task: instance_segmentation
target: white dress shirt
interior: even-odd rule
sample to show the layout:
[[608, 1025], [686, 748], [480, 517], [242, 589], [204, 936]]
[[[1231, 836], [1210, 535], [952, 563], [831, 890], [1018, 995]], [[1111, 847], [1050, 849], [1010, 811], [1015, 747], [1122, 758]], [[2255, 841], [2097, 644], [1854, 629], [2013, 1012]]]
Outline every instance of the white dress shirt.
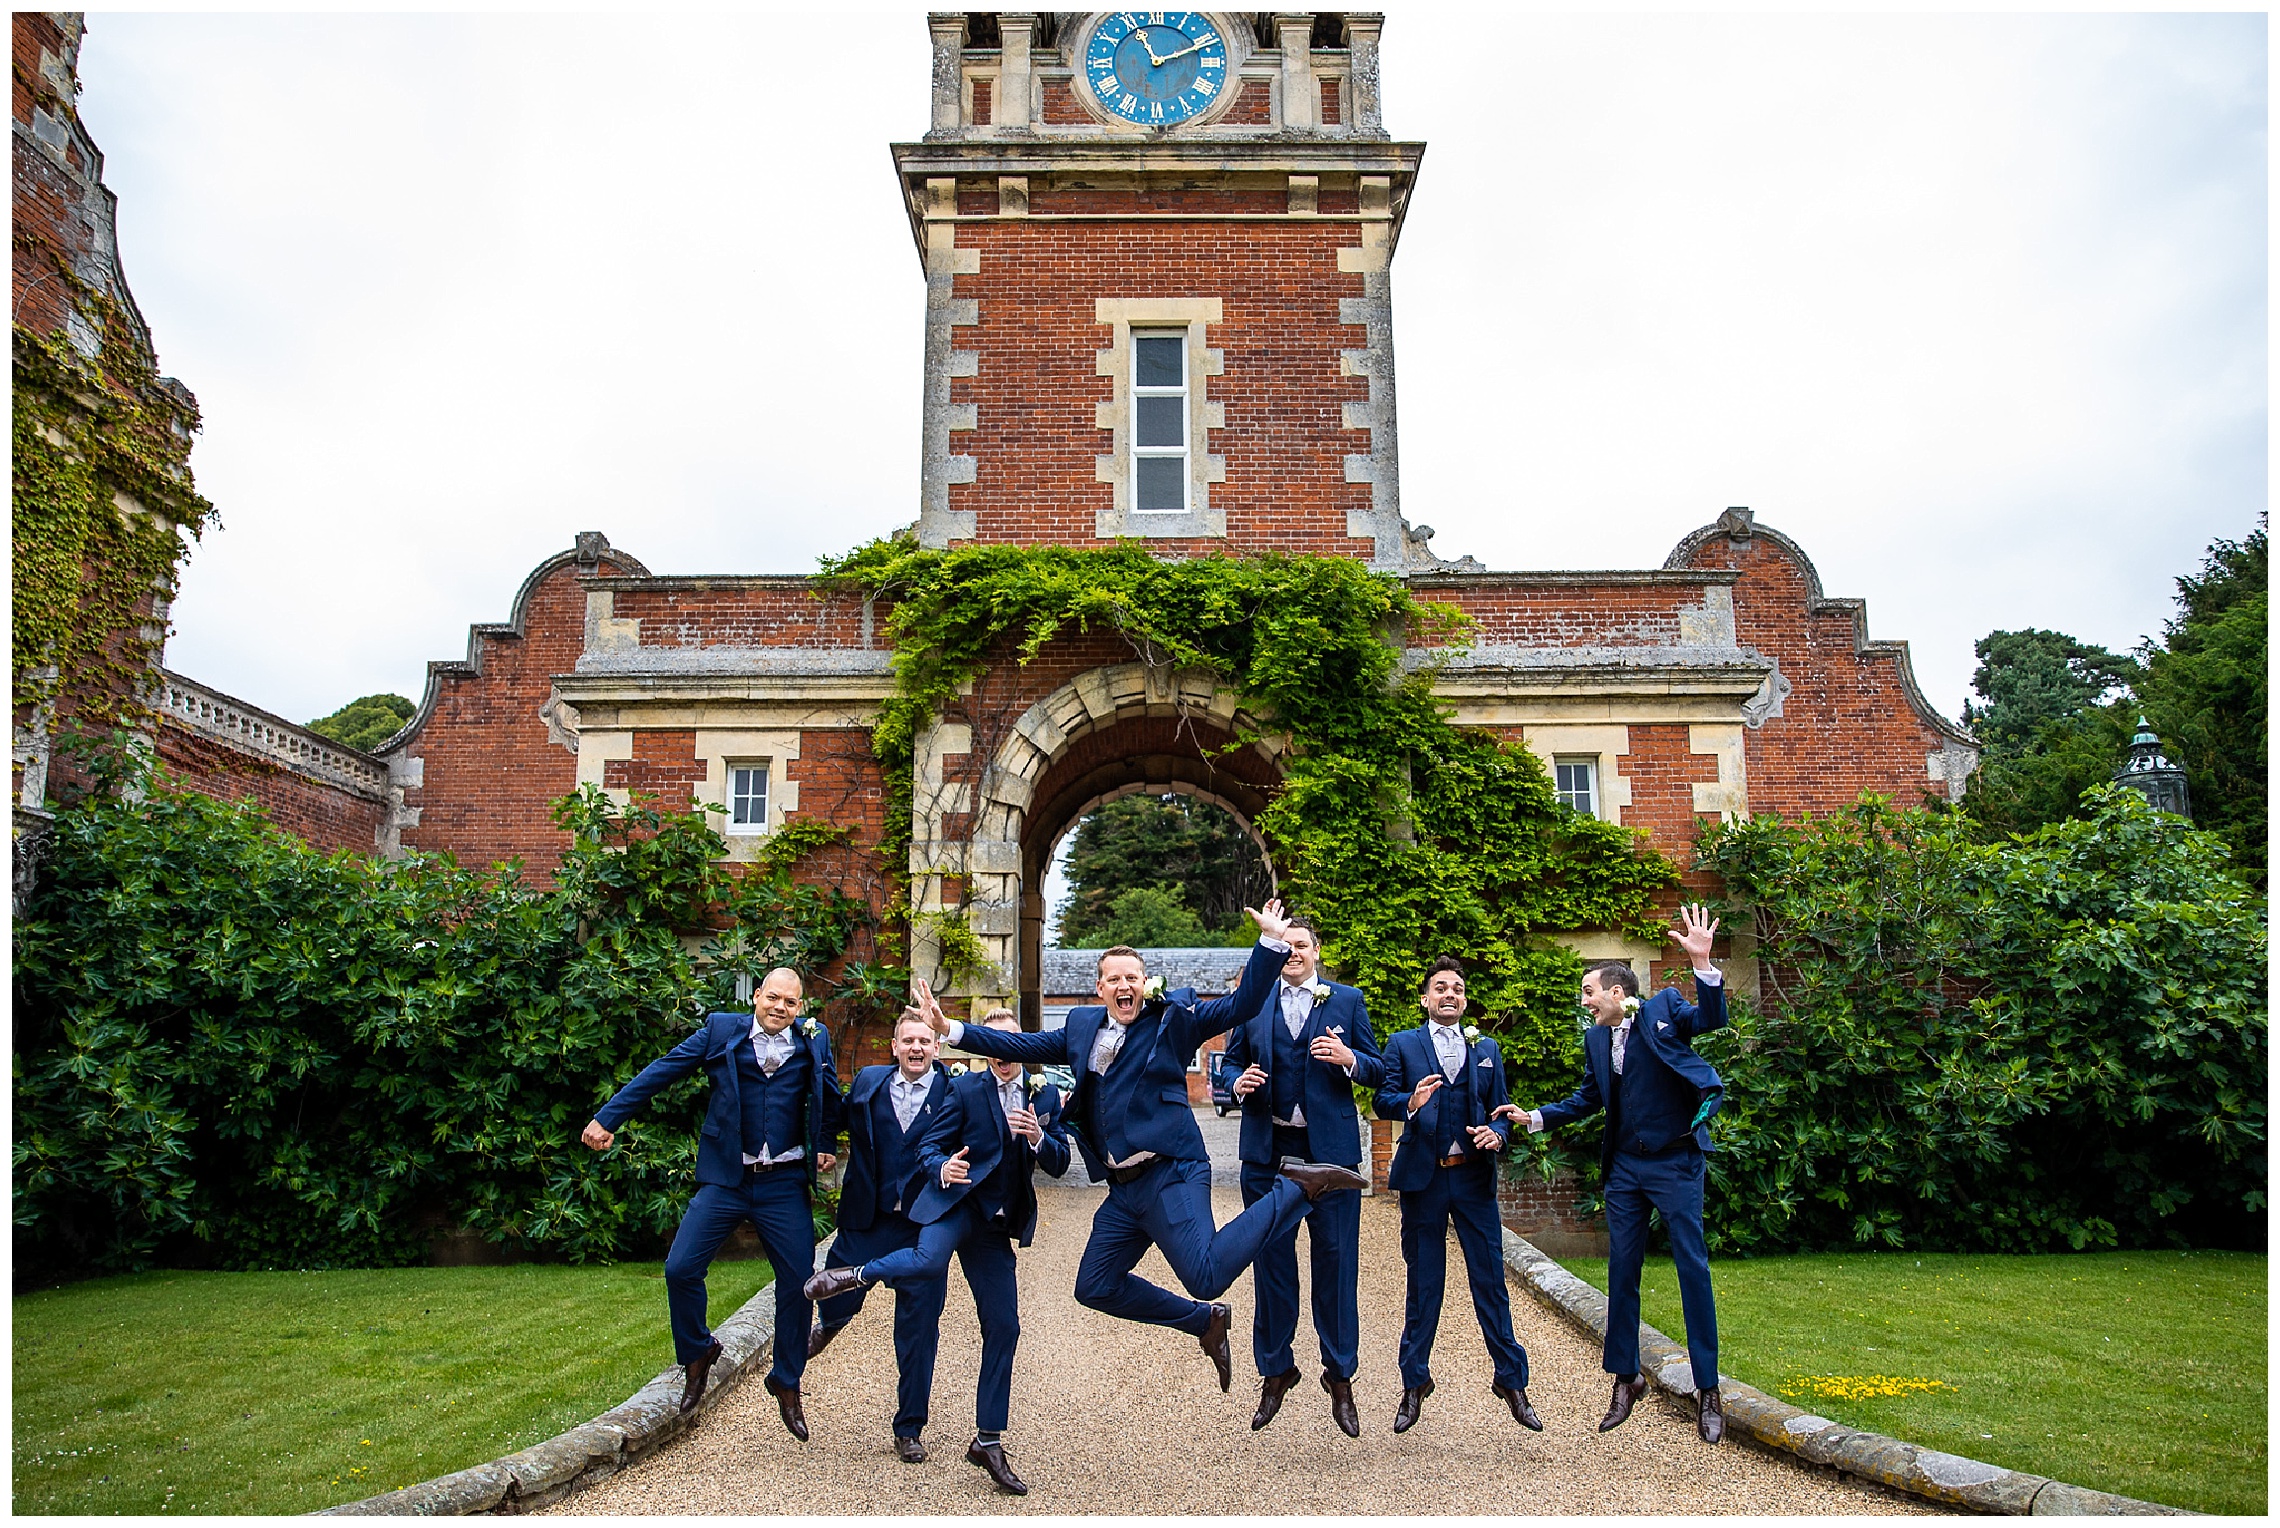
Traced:
[[[790, 1025], [780, 1033], [769, 1034], [755, 1017], [751, 1034], [756, 1061], [764, 1075], [772, 1077], [779, 1067], [792, 1056], [796, 1044]], [[780, 1152], [771, 1152], [767, 1143], [763, 1141], [760, 1153], [744, 1152], [743, 1159], [747, 1166], [762, 1162], [782, 1162], [798, 1160], [805, 1156], [804, 1146], [795, 1146]]]
[[[1636, 1014], [1627, 1014], [1611, 1036], [1611, 1063], [1614, 1074], [1619, 1077], [1623, 1074], [1627, 1039]], [[1714, 969], [1706, 971], [1697, 969], [1693, 972], [1698, 985], [1717, 987], [1722, 985], [1722, 975]], [[1526, 1117], [1529, 1133], [1541, 1133], [1544, 1128], [1540, 1110], [1529, 1110]]]
[[1462, 1024], [1446, 1025], [1431, 1019], [1428, 1027], [1445, 1080], [1454, 1084], [1464, 1063], [1468, 1048], [1462, 1033]]

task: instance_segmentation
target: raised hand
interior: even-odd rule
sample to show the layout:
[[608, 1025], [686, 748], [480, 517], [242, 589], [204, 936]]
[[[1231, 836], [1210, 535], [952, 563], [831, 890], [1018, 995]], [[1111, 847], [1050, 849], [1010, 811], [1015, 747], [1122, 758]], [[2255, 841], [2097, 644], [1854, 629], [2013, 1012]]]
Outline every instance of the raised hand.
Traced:
[[1440, 1073], [1432, 1073], [1422, 1079], [1410, 1097], [1407, 1107], [1410, 1115], [1414, 1116], [1443, 1084], [1445, 1080]]
[[1682, 905], [1679, 911], [1681, 927], [1668, 931], [1668, 937], [1679, 944], [1688, 955], [1695, 970], [1711, 970], [1710, 950], [1720, 924], [1709, 916], [1705, 907], [1699, 903]]
[[945, 1187], [969, 1183], [968, 1149], [963, 1147], [944, 1162], [940, 1170], [941, 1183]]
[[926, 982], [921, 979], [913, 979], [914, 1003], [904, 1010], [904, 1017], [914, 1016], [923, 1018], [938, 1035], [947, 1036], [949, 1020]]
[[1262, 937], [1279, 941], [1284, 940], [1289, 930], [1289, 923], [1284, 913], [1283, 904], [1279, 898], [1269, 898], [1261, 909], [1244, 908], [1244, 912], [1258, 924]]
[[1245, 1098], [1253, 1091], [1267, 1082], [1268, 1074], [1255, 1063], [1250, 1065], [1231, 1083], [1230, 1092], [1238, 1099]]
[[589, 1121], [582, 1133], [581, 1142], [596, 1151], [608, 1150], [614, 1141], [614, 1133], [599, 1124], [598, 1120]]

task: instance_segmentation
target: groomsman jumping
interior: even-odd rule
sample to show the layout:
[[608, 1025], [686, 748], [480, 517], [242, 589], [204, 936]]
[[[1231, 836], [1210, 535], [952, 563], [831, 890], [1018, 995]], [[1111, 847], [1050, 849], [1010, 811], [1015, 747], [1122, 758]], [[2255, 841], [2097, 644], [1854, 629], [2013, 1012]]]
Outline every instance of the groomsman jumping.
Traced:
[[799, 1290], [812, 1266], [815, 1241], [810, 1197], [817, 1172], [833, 1167], [840, 1101], [828, 1034], [813, 1020], [795, 1025], [804, 1002], [804, 984], [790, 967], [770, 970], [755, 995], [753, 1015], [722, 1011], [627, 1084], [599, 1110], [580, 1138], [596, 1152], [611, 1147], [615, 1131], [660, 1089], [703, 1066], [713, 1078], [706, 1121], [698, 1143], [695, 1192], [663, 1267], [677, 1361], [687, 1368], [680, 1410], [693, 1410], [723, 1349], [707, 1325], [706, 1275], [714, 1255], [741, 1221], [754, 1223], [773, 1267], [776, 1292], [774, 1361], [763, 1385], [777, 1397], [786, 1426], [804, 1443], [807, 1437], [799, 1396], [811, 1307]]
[[[1241, 1189], [1247, 1207], [1268, 1196], [1283, 1160], [1331, 1162], [1360, 1172], [1364, 1148], [1352, 1090], [1378, 1087], [1385, 1074], [1363, 996], [1356, 988], [1323, 980], [1318, 973], [1318, 934], [1311, 921], [1294, 917], [1284, 933], [1291, 950], [1271, 993], [1256, 1015], [1228, 1032], [1225, 1066], [1239, 1072], [1230, 1089], [1241, 1102]], [[1324, 1192], [1307, 1212], [1312, 1313], [1333, 1420], [1349, 1437], [1360, 1436], [1351, 1383], [1358, 1362], [1358, 1295], [1359, 1189]], [[1262, 1388], [1251, 1429], [1267, 1427], [1300, 1377], [1292, 1349], [1300, 1307], [1295, 1227], [1289, 1236], [1268, 1240], [1253, 1263], [1255, 1302], [1253, 1348]]]
[[1507, 1102], [1501, 1051], [1492, 1039], [1469, 1039], [1462, 1033], [1467, 999], [1461, 964], [1443, 956], [1428, 971], [1419, 991], [1426, 1024], [1390, 1036], [1385, 1047], [1385, 1076], [1374, 1100], [1379, 1116], [1407, 1123], [1390, 1168], [1389, 1183], [1400, 1195], [1401, 1245], [1407, 1269], [1406, 1315], [1398, 1356], [1404, 1392], [1391, 1427], [1398, 1434], [1417, 1424], [1423, 1401], [1435, 1391], [1429, 1364], [1444, 1297], [1447, 1235], [1452, 1222], [1466, 1263], [1472, 1300], [1493, 1366], [1492, 1390], [1522, 1426], [1541, 1432], [1543, 1426], [1527, 1397], [1528, 1359], [1512, 1330], [1496, 1192], [1496, 1155], [1505, 1146], [1510, 1127], [1495, 1116]]
[[1596, 965], [1582, 977], [1580, 999], [1595, 1021], [1585, 1035], [1585, 1075], [1574, 1095], [1524, 1115], [1531, 1133], [1605, 1112], [1600, 1169], [1609, 1238], [1609, 1306], [1602, 1367], [1614, 1377], [1611, 1403], [1600, 1432], [1622, 1425], [1647, 1387], [1639, 1368], [1640, 1282], [1651, 1207], [1660, 1212], [1670, 1240], [1685, 1318], [1701, 1439], [1715, 1445], [1724, 1429], [1717, 1365], [1717, 1329], [1703, 1222], [1705, 1155], [1711, 1148], [1707, 1124], [1721, 1106], [1724, 1088], [1716, 1070], [1692, 1052], [1690, 1040], [1728, 1024], [1720, 974], [1709, 957], [1718, 925], [1700, 905], [1687, 905], [1670, 936], [1690, 957], [1700, 1005], [1687, 1003], [1674, 986], [1639, 1004], [1637, 974], [1617, 961]]
[[[1069, 1167], [1070, 1149], [1059, 1122], [1060, 1094], [1050, 1084], [1031, 1090], [1018, 1063], [997, 1061], [985, 1072], [966, 1072], [951, 1080], [945, 1107], [935, 1115], [918, 1147], [924, 1185], [909, 1213], [920, 1228], [913, 1246], [856, 1267], [829, 1267], [810, 1281], [807, 1293], [830, 1307], [841, 1291], [882, 1280], [926, 1279], [942, 1286], [954, 1251], [974, 1299], [983, 1335], [976, 1399], [977, 1433], [965, 1456], [1008, 1494], [1028, 1494], [1005, 1455], [1001, 1436], [1009, 1417], [1012, 1368], [1020, 1330], [1014, 1245], [1029, 1246], [1039, 1213], [1031, 1174], [1038, 1166], [1057, 1178]], [[990, 1028], [1020, 1031], [1015, 1014], [1001, 1007], [981, 1021]]]
[[[1231, 1387], [1230, 1308], [1217, 1300], [1267, 1242], [1290, 1237], [1311, 1203], [1328, 1191], [1361, 1188], [1368, 1181], [1346, 1167], [1320, 1163], [1285, 1164], [1271, 1190], [1222, 1228], [1214, 1229], [1208, 1155], [1189, 1102], [1185, 1075], [1199, 1043], [1259, 1010], [1290, 952], [1280, 901], [1270, 900], [1262, 911], [1246, 909], [1262, 930], [1235, 994], [1190, 1006], [1146, 997], [1145, 963], [1138, 951], [1121, 946], [1101, 954], [1095, 979], [1102, 1005], [1073, 1009], [1060, 1030], [1035, 1033], [1008, 1032], [949, 1020], [923, 982], [915, 986], [921, 1009], [951, 1045], [1002, 1060], [1070, 1066], [1079, 1078], [1070, 1113], [1090, 1176], [1110, 1182], [1078, 1272], [1075, 1295], [1081, 1304], [1124, 1319], [1167, 1326], [1193, 1335], [1214, 1364], [1222, 1391]], [[1158, 1248], [1191, 1298], [1182, 1298], [1131, 1272], [1151, 1246]]]

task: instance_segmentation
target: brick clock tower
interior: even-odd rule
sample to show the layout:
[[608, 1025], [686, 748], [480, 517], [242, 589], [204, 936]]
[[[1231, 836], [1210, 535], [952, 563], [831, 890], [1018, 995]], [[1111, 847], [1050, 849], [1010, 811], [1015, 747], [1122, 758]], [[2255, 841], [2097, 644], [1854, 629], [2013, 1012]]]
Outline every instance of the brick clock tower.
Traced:
[[[1141, 543], [1165, 558], [1280, 551], [1352, 557], [1473, 618], [1463, 654], [1414, 652], [1456, 720], [1536, 752], [1572, 809], [1637, 828], [1682, 862], [1704, 818], [1836, 810], [1871, 789], [1904, 802], [1960, 795], [1977, 749], [1916, 691], [1903, 643], [1870, 640], [1862, 601], [1826, 597], [1804, 550], [1739, 507], [1661, 547], [1610, 546], [1604, 571], [1501, 571], [1436, 557], [1401, 512], [1389, 271], [1424, 148], [1390, 139], [1380, 122], [1377, 14], [1125, 12], [934, 15], [931, 130], [892, 153], [927, 288], [918, 538], [925, 545]], [[519, 855], [532, 875], [552, 869], [563, 846], [546, 803], [579, 785], [720, 809], [731, 859], [749, 861], [782, 824], [811, 817], [847, 828], [857, 849], [882, 843], [885, 788], [868, 730], [895, 685], [875, 603], [786, 572], [659, 576], [591, 531], [529, 575], [504, 621], [472, 627], [466, 658], [432, 664], [419, 714], [376, 752], [392, 797], [383, 849], [449, 850], [476, 864]], [[942, 985], [935, 915], [962, 918], [988, 961], [959, 996], [1042, 1019], [1043, 884], [1058, 838], [1099, 804], [1136, 791], [1191, 791], [1254, 821], [1283, 778], [1271, 724], [1215, 674], [1164, 675], [1100, 633], [1060, 637], [1029, 664], [996, 667], [917, 738], [909, 860], [913, 968]], [[1649, 976], [1664, 954], [1600, 930], [1558, 934], [1584, 955], [1626, 958]], [[1737, 947], [1738, 986], [1755, 967]]]
[[892, 150], [927, 281], [920, 542], [1089, 544], [1136, 537], [1170, 556], [1277, 549], [1355, 556], [1389, 572], [1436, 565], [1401, 517], [1389, 271], [1424, 145], [1391, 141], [1380, 122], [1377, 14], [1166, 12], [934, 14], [932, 127], [923, 140]]

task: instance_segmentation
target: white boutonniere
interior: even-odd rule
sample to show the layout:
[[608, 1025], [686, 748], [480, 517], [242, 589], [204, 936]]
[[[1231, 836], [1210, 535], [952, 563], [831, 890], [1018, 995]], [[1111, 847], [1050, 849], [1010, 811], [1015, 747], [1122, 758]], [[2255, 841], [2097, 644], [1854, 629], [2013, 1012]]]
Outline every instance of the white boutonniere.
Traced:
[[813, 1038], [820, 1030], [820, 1023], [815, 1019], [811, 1017], [802, 1020], [799, 1025], [799, 1031], [804, 1037]]
[[1641, 1000], [1635, 996], [1628, 996], [1622, 1000], [1622, 1010], [1626, 1016], [1635, 1016], [1643, 1006]]
[[1310, 985], [1309, 990], [1312, 996], [1313, 1003], [1318, 1006], [1327, 1000], [1331, 994], [1332, 988], [1326, 983], [1316, 981]]
[[1462, 1033], [1468, 1043], [1478, 1043], [1481, 1038], [1481, 1032], [1477, 1026], [1468, 1025], [1463, 1027]]
[[1145, 1000], [1158, 1000], [1162, 998], [1165, 990], [1164, 978], [1159, 975], [1146, 978], [1143, 988], [1143, 996]]

